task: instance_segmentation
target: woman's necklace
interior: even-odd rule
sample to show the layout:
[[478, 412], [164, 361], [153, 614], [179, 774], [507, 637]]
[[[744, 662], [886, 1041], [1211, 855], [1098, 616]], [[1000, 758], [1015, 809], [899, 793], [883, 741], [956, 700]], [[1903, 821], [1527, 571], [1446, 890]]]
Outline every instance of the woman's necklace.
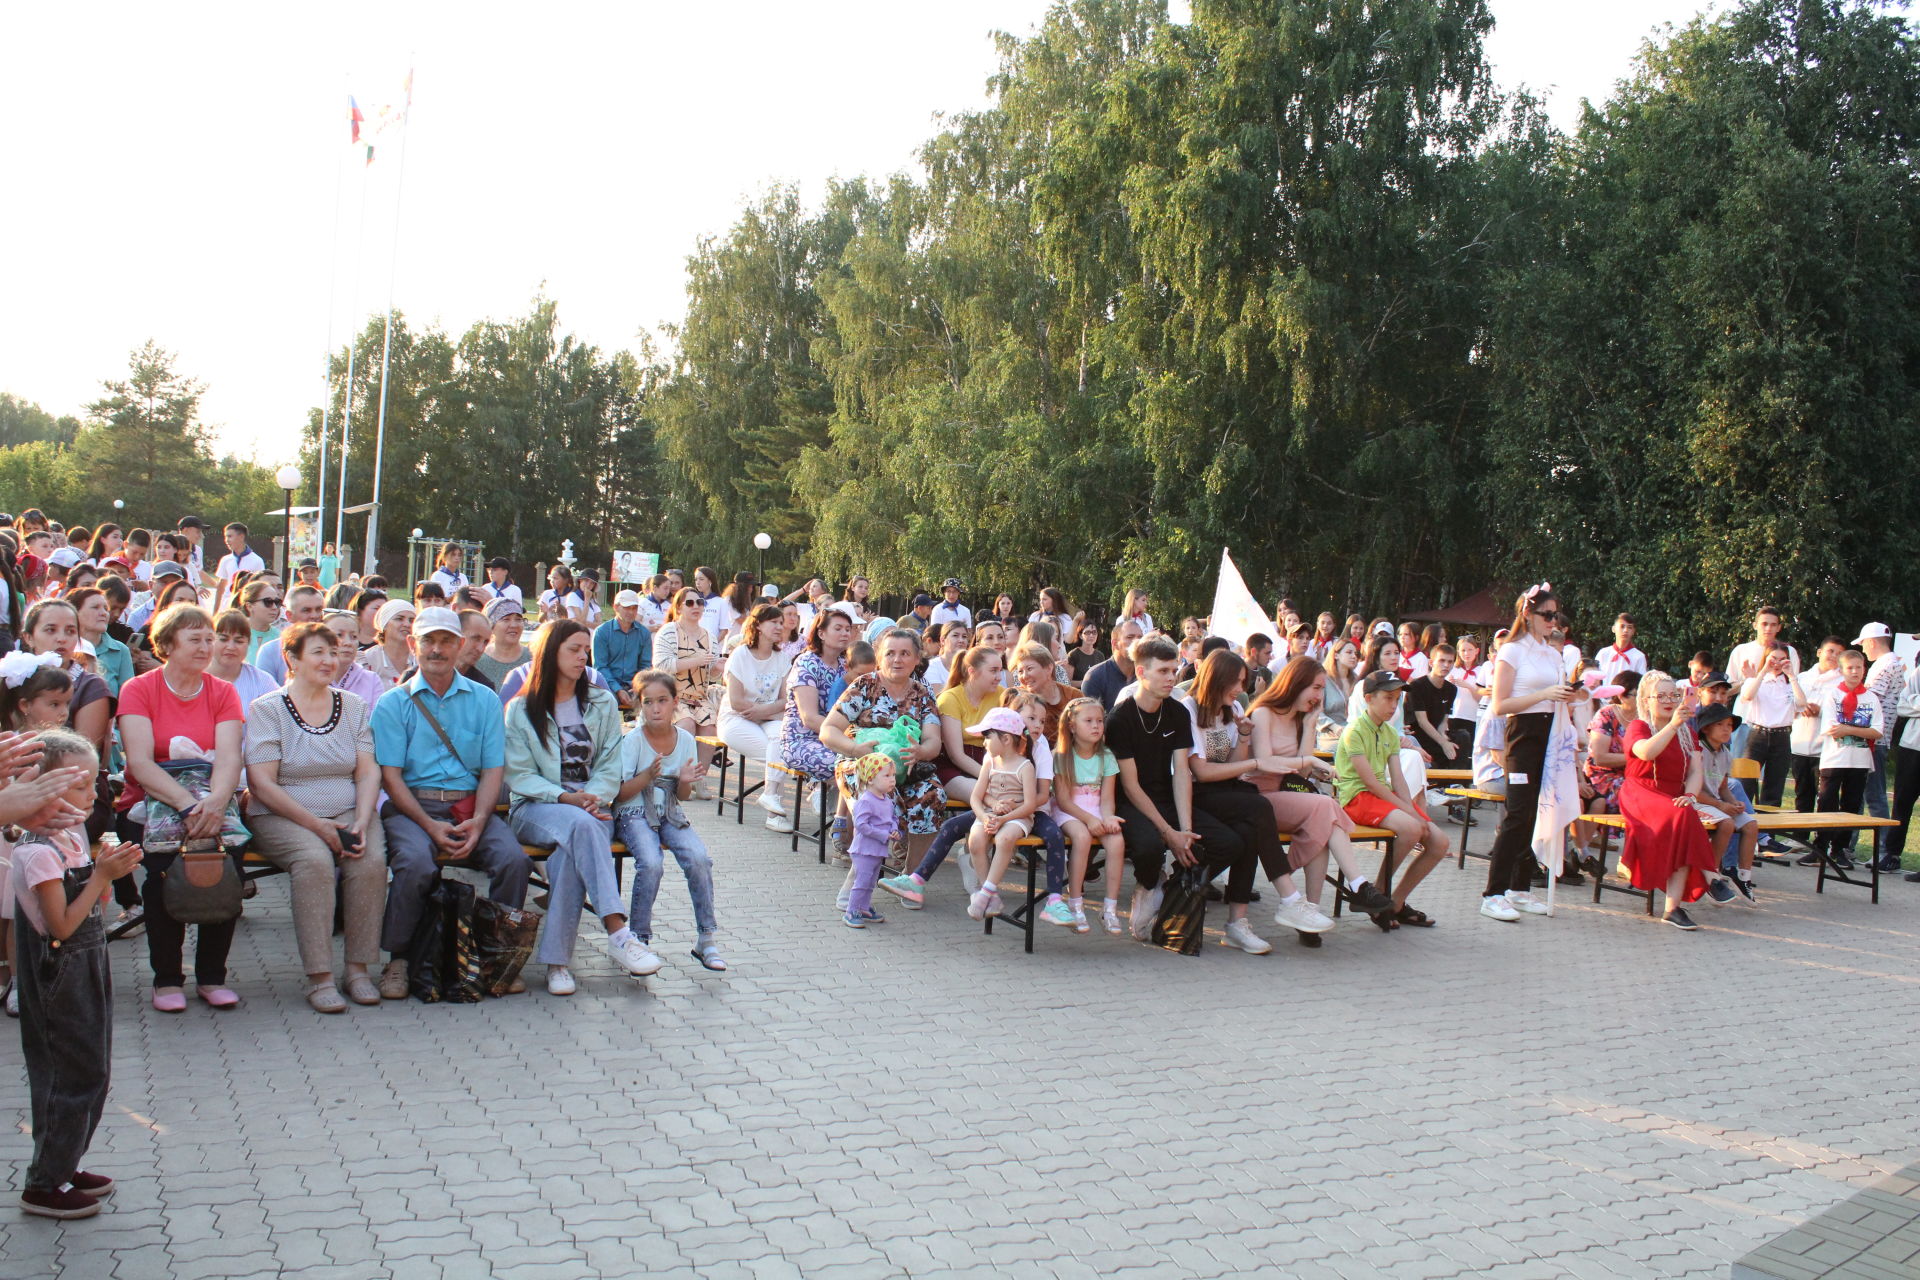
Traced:
[[173, 677], [171, 672], [163, 672], [163, 681], [170, 692], [177, 698], [183, 701], [190, 701], [198, 697], [204, 688], [204, 674], [199, 678], [191, 691], [182, 693], [173, 683]]

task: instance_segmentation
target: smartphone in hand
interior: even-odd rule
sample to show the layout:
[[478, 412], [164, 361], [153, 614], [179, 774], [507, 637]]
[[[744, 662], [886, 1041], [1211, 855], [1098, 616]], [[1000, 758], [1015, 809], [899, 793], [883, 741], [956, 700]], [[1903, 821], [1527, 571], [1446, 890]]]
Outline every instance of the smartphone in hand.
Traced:
[[362, 837], [348, 828], [340, 827], [337, 829], [339, 841], [343, 850], [350, 851], [356, 851], [360, 849], [362, 842]]

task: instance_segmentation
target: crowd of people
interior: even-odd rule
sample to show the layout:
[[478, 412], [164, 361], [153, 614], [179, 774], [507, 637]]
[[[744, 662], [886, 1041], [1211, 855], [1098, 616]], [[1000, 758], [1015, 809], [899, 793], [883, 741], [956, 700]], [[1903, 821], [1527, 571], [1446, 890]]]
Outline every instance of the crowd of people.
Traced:
[[[503, 558], [470, 567], [454, 544], [410, 590], [370, 577], [327, 582], [317, 559], [282, 580], [230, 523], [211, 571], [198, 518], [169, 530], [66, 529], [34, 510], [0, 520], [0, 794], [6, 1009], [20, 1018], [36, 1114], [23, 1208], [59, 1218], [93, 1213], [112, 1182], [79, 1169], [105, 1094], [112, 1016], [105, 943], [116, 913], [143, 928], [155, 1011], [187, 1010], [187, 928], [194, 926], [191, 995], [215, 1010], [239, 1005], [227, 968], [236, 919], [207, 914], [205, 851], [252, 852], [289, 876], [294, 939], [312, 1009], [328, 1016], [408, 996], [413, 950], [443, 868], [482, 872], [492, 901], [522, 907], [539, 852], [549, 897], [534, 957], [550, 995], [573, 995], [581, 916], [591, 905], [616, 971], [639, 978], [662, 970], [652, 915], [669, 853], [683, 872], [695, 922], [688, 955], [706, 971], [724, 971], [711, 857], [683, 806], [710, 793], [716, 744], [757, 770], [756, 800], [773, 832], [829, 817], [846, 876], [832, 910], [849, 929], [885, 924], [875, 900], [923, 909], [938, 870], [955, 854], [968, 916], [1001, 914], [1000, 885], [1029, 841], [1045, 865], [1040, 919], [1071, 931], [1152, 936], [1169, 867], [1202, 868], [1225, 905], [1224, 945], [1267, 954], [1250, 908], [1272, 893], [1273, 922], [1313, 948], [1332, 930], [1327, 885], [1385, 932], [1436, 924], [1412, 899], [1451, 849], [1430, 769], [1471, 769], [1473, 791], [1504, 798], [1479, 914], [1506, 924], [1548, 909], [1532, 892], [1539, 874], [1604, 874], [1591, 815], [1624, 816], [1621, 870], [1636, 887], [1665, 892], [1667, 922], [1691, 931], [1690, 903], [1755, 904], [1754, 865], [1785, 847], [1755, 831], [1755, 807], [1778, 806], [1791, 777], [1799, 810], [1887, 812], [1890, 771], [1898, 828], [1877, 833], [1867, 857], [1897, 868], [1920, 778], [1920, 684], [1883, 623], [1819, 642], [1807, 667], [1768, 607], [1723, 664], [1701, 652], [1682, 676], [1652, 666], [1627, 614], [1613, 621], [1611, 643], [1584, 654], [1557, 591], [1543, 583], [1518, 596], [1510, 623], [1484, 636], [1323, 612], [1311, 624], [1282, 600], [1270, 635], [1213, 636], [1199, 617], [1156, 624], [1145, 592], [1129, 591], [1111, 620], [1079, 611], [1048, 587], [1024, 615], [1009, 594], [976, 613], [957, 577], [884, 617], [865, 577], [834, 590], [817, 577], [791, 593], [702, 566], [615, 592], [603, 617], [597, 573], [557, 565], [530, 601]], [[1850, 839], [1829, 830], [1801, 858], [1851, 867]], [[1354, 846], [1363, 827], [1388, 842], [1382, 868], [1370, 876]], [[1753, 795], [1734, 774], [1737, 758], [1756, 762]], [[623, 895], [615, 846], [635, 864]]]

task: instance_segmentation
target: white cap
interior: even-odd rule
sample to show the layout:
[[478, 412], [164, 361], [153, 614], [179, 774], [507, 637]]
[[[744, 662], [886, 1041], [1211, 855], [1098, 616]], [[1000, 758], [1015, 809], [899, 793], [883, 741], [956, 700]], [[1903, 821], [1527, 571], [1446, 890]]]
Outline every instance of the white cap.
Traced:
[[49, 563], [70, 569], [85, 561], [85, 553], [79, 549], [71, 546], [57, 548], [48, 557]]
[[641, 602], [641, 597], [636, 591], [629, 589], [623, 589], [615, 595], [613, 603], [617, 607], [630, 607], [637, 608]]
[[1871, 622], [1862, 628], [1860, 633], [1852, 643], [1857, 646], [1868, 639], [1882, 639], [1891, 640], [1893, 633], [1887, 624], [1880, 622]]
[[827, 607], [827, 611], [839, 612], [857, 624], [864, 624], [858, 605], [851, 601], [839, 601]]
[[97, 650], [92, 643], [84, 638], [80, 638], [76, 642], [75, 649], [76, 655], [98, 658]]
[[459, 636], [463, 635], [463, 629], [458, 615], [450, 609], [439, 607], [430, 607], [419, 611], [414, 620], [412, 633], [417, 639], [434, 632], [444, 632]]
[[771, 600], [778, 600], [780, 594], [776, 585], [769, 583], [762, 587], [761, 594], [763, 598]]

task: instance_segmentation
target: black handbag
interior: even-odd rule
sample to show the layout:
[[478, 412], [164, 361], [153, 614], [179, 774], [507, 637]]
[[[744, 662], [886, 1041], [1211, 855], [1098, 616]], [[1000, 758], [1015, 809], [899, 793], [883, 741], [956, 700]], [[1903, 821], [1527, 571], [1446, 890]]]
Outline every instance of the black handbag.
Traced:
[[474, 1003], [482, 999], [480, 960], [474, 937], [476, 895], [471, 885], [455, 880], [443, 881], [432, 891], [410, 946], [409, 993], [422, 1002]]
[[226, 923], [241, 915], [244, 884], [233, 861], [216, 837], [187, 842], [163, 873], [163, 899], [167, 913], [181, 924], [208, 925]]
[[1163, 883], [1163, 897], [1151, 931], [1153, 945], [1188, 956], [1199, 955], [1204, 942], [1204, 922], [1208, 873], [1203, 863], [1190, 867], [1177, 867]]

